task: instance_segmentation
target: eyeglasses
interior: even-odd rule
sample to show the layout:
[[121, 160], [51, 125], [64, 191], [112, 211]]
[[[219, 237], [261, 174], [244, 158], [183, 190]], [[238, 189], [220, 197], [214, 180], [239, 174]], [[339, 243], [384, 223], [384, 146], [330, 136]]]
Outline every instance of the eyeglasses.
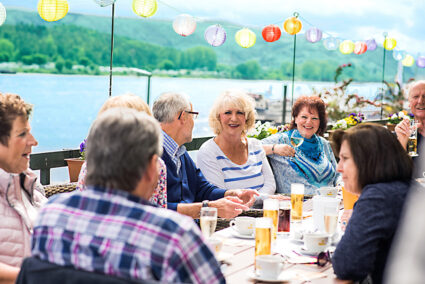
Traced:
[[178, 117], [178, 120], [180, 120], [182, 113], [185, 112], [193, 115], [193, 118], [194, 120], [198, 117], [199, 113], [200, 112], [189, 111], [183, 110], [185, 111], [182, 111]]
[[325, 252], [320, 252], [317, 257], [317, 260], [316, 264], [321, 267], [324, 267], [326, 264], [331, 262], [331, 255], [329, 251]]

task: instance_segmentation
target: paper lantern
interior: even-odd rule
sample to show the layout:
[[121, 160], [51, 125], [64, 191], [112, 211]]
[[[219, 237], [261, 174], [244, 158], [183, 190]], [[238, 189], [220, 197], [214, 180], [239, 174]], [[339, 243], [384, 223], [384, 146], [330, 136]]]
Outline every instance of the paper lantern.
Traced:
[[393, 50], [396, 47], [397, 43], [395, 39], [393, 38], [386, 38], [384, 41], [383, 45], [385, 49], [389, 50]]
[[308, 42], [314, 43], [320, 41], [322, 37], [322, 31], [315, 27], [311, 28], [305, 33], [305, 35]]
[[6, 10], [2, 3], [0, 3], [0, 26], [5, 22], [6, 18]]
[[414, 64], [414, 60], [413, 56], [412, 56], [408, 54], [407, 54], [403, 60], [402, 61], [403, 66], [409, 67], [413, 65]]
[[371, 38], [373, 39], [370, 39], [366, 41], [367, 49], [369, 51], [373, 51], [377, 48], [377, 44], [375, 40], [376, 39]]
[[105, 7], [111, 5], [117, 1], [115, 0], [94, 0], [95, 3], [102, 7]]
[[364, 42], [358, 41], [355, 43], [354, 50], [353, 52], [358, 55], [365, 53], [367, 50], [367, 44]]
[[195, 19], [191, 16], [187, 14], [182, 14], [178, 16], [177, 16], [175, 20], [173, 22], [173, 28], [176, 33], [182, 36], [188, 36], [192, 34], [195, 31], [196, 27], [196, 23]]
[[134, 13], [139, 16], [147, 18], [153, 16], [156, 12], [158, 7], [157, 0], [133, 0], [132, 7]]
[[276, 25], [269, 25], [263, 28], [262, 33], [263, 39], [267, 42], [272, 42], [276, 41], [280, 38], [281, 34], [281, 32], [280, 28]]
[[252, 47], [255, 44], [256, 40], [256, 36], [254, 32], [247, 28], [243, 28], [236, 33], [235, 38], [236, 41], [241, 47], [246, 48]]
[[355, 45], [354, 44], [351, 40], [345, 40], [340, 44], [339, 49], [342, 54], [349, 54], [353, 52], [354, 50]]
[[294, 35], [301, 31], [302, 27], [302, 24], [300, 20], [296, 17], [291, 17], [287, 19], [286, 19], [283, 25], [284, 30], [289, 34], [292, 35]]
[[333, 37], [329, 37], [325, 39], [324, 39], [323, 43], [326, 49], [331, 50], [335, 50], [339, 47], [341, 42], [340, 39]]
[[425, 57], [423, 56], [418, 56], [417, 60], [416, 61], [417, 66], [420, 68], [425, 68]]
[[395, 49], [391, 52], [393, 53], [393, 58], [398, 61], [403, 60], [405, 58], [406, 54], [406, 53], [407, 52], [403, 51], [396, 49]]
[[55, 21], [57, 21], [63, 18], [67, 13], [69, 8], [67, 0], [39, 0], [37, 8], [40, 16], [42, 18], [46, 21], [50, 22]]
[[208, 27], [205, 31], [204, 36], [206, 41], [211, 45], [217, 47], [217, 46], [221, 46], [226, 40], [226, 34], [225, 30], [221, 26], [217, 24], [218, 25], [212, 25]]

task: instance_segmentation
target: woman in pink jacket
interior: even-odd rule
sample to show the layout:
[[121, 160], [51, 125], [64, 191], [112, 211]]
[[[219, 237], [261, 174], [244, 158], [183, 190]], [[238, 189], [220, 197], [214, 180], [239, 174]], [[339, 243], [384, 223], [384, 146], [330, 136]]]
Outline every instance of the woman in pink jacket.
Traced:
[[19, 271], [19, 268], [24, 257], [30, 256], [31, 234], [38, 210], [46, 200], [43, 188], [37, 181], [35, 174], [29, 168], [29, 159], [32, 147], [37, 145], [37, 142], [30, 132], [31, 128], [29, 122], [29, 117], [33, 106], [26, 103], [17, 95], [0, 93], [0, 221], [0, 283], [14, 283]]

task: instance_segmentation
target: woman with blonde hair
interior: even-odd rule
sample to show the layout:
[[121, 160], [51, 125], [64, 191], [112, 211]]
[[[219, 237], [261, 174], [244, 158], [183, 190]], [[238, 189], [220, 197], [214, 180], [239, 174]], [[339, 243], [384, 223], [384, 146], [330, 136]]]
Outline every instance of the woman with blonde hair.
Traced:
[[260, 194], [254, 205], [259, 206], [262, 202], [261, 200], [275, 193], [276, 188], [273, 174], [260, 141], [253, 138], [247, 138], [246, 133], [254, 126], [255, 120], [255, 112], [253, 100], [244, 92], [236, 90], [233, 90], [222, 93], [215, 102], [210, 112], [209, 119], [210, 126], [216, 135], [215, 137], [205, 142], [199, 150], [197, 157], [197, 164], [200, 169], [208, 181], [221, 188], [230, 189], [256, 189]]
[[[111, 108], [120, 107], [124, 107], [134, 109], [141, 112], [144, 112], [151, 116], [152, 115], [148, 105], [139, 97], [132, 94], [126, 94], [118, 96], [109, 98], [103, 105], [98, 113], [100, 114], [107, 110]], [[166, 167], [164, 162], [160, 157], [158, 160], [158, 184], [150, 200], [152, 203], [165, 208], [167, 207], [167, 201], [166, 178]], [[85, 188], [86, 163], [84, 163], [80, 172], [79, 178], [78, 180], [77, 189], [84, 190]]]

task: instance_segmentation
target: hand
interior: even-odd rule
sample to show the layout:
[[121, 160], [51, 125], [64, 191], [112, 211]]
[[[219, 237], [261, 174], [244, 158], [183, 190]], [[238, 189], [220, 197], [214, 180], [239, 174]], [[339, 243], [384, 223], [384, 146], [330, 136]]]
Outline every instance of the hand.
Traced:
[[268, 198], [280, 200], [279, 201], [291, 200], [291, 197], [283, 195], [278, 194], [276, 195], [269, 195]]
[[276, 144], [274, 148], [274, 154], [276, 154], [282, 156], [291, 156], [291, 157], [295, 156], [295, 149], [290, 146], [286, 144]]
[[255, 196], [258, 196], [259, 194], [257, 191], [249, 189], [234, 189], [232, 190], [227, 190], [225, 194], [225, 196], [233, 196], [237, 197], [242, 200], [245, 205], [249, 207], [250, 207], [254, 204], [255, 200]]
[[209, 201], [209, 206], [217, 208], [217, 215], [222, 218], [233, 218], [237, 216], [243, 212], [245, 210], [249, 210], [249, 207], [243, 204], [242, 200], [241, 200], [237, 197], [226, 197], [213, 201]]
[[398, 139], [402, 146], [405, 148], [407, 147], [408, 139], [410, 135], [410, 122], [408, 118], [404, 118], [400, 123], [399, 122], [395, 128], [395, 131]]

